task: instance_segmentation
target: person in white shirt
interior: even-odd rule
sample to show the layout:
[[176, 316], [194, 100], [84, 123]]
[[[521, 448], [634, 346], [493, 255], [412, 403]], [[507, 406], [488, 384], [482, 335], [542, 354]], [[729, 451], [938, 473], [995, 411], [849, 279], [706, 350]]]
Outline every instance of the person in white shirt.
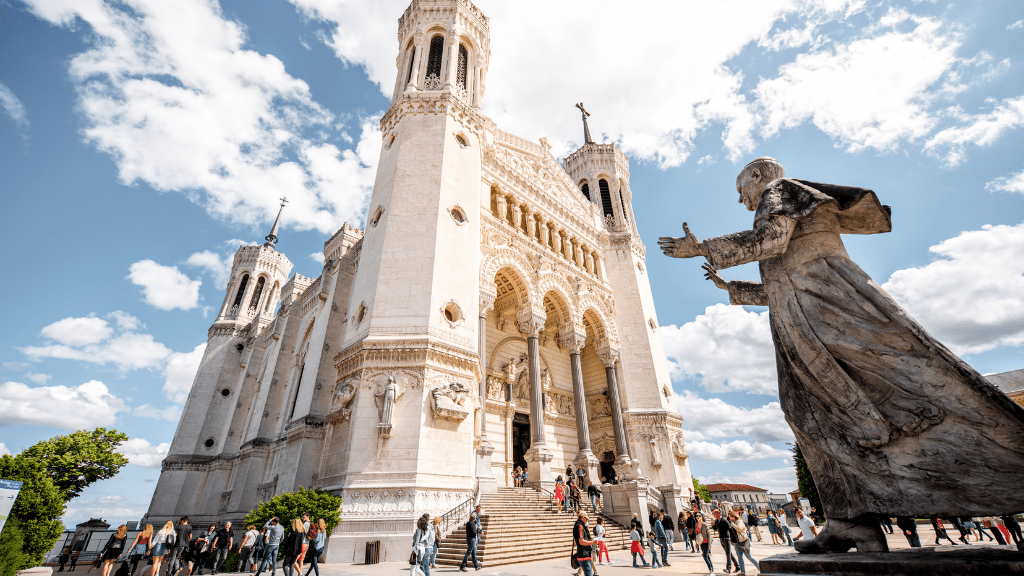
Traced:
[[[816, 528], [814, 522], [809, 518], [804, 515], [803, 511], [798, 509], [796, 512], [797, 518], [797, 523], [802, 533], [796, 539], [809, 539], [817, 534]], [[809, 533], [812, 536], [808, 536]]]
[[248, 572], [251, 560], [253, 547], [260, 534], [256, 530], [254, 525], [249, 525], [246, 532], [243, 536], [239, 549], [240, 559], [239, 567], [241, 572]]

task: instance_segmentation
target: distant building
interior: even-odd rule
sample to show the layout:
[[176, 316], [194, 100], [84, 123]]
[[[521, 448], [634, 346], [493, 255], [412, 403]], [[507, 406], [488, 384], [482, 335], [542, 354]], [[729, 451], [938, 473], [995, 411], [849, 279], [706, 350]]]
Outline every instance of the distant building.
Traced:
[[1024, 407], [1024, 369], [1012, 371], [986, 375], [985, 378], [1013, 400]]
[[89, 538], [90, 533], [96, 531], [109, 529], [110, 524], [101, 519], [91, 517], [88, 521], [77, 524], [70, 545], [73, 550], [81, 550], [85, 545]]
[[769, 504], [768, 493], [766, 489], [756, 487], [744, 484], [726, 484], [710, 484], [706, 486], [711, 496], [712, 500], [729, 502], [740, 505], [751, 504], [764, 506]]

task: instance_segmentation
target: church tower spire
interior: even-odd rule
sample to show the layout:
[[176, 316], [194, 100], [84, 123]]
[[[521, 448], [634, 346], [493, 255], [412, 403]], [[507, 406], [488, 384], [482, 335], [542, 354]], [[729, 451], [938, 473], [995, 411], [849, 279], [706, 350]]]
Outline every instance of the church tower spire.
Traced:
[[587, 118], [591, 115], [584, 107], [582, 102], [576, 104], [576, 107], [581, 110], [584, 129], [585, 144], [593, 144], [594, 142], [591, 136], [589, 129], [588, 122]]
[[282, 197], [280, 206], [279, 211], [269, 234], [265, 238], [266, 242], [263, 246], [273, 249], [278, 240], [277, 233], [278, 233], [281, 216], [284, 207], [288, 201], [286, 197]]

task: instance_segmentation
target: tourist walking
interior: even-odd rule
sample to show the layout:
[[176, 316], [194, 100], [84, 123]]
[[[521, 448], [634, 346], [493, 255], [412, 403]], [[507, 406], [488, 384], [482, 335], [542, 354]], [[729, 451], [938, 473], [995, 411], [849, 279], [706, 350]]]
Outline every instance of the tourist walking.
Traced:
[[[126, 550], [126, 544], [127, 526], [122, 524], [117, 529], [115, 533], [110, 537], [102, 550], [100, 557], [102, 564], [102, 576], [109, 576], [114, 562]], [[69, 571], [73, 571], [75, 567], [74, 559], [78, 558], [72, 554], [72, 562]]]
[[694, 550], [687, 526], [688, 513], [684, 511], [681, 511], [677, 519], [677, 526], [684, 541], [685, 545], [687, 551], [694, 551]]
[[291, 542], [286, 541], [283, 547], [286, 555], [285, 566], [290, 567], [292, 571], [284, 570], [285, 576], [301, 576], [303, 555], [308, 545], [305, 537], [308, 520], [296, 518], [292, 521]]
[[[1013, 515], [1003, 515], [1001, 518], [1014, 543], [1021, 549], [1023, 540], [1020, 524], [1018, 523]], [[1009, 538], [1007, 542], [1009, 545]]]
[[568, 486], [569, 490], [569, 501], [572, 508], [573, 512], [577, 512], [580, 510], [581, 492], [577, 485], [571, 482]]
[[610, 557], [609, 550], [606, 543], [606, 536], [607, 532], [604, 526], [604, 521], [602, 517], [597, 517], [593, 533], [598, 547], [598, 555], [597, 553], [598, 565], [602, 564], [602, 554], [605, 559], [607, 564], [612, 564]]
[[656, 535], [652, 530], [647, 533], [647, 539], [648, 545], [652, 553], [651, 568], [659, 568], [663, 566], [662, 562], [659, 558], [659, 553], [658, 551], [659, 547]]
[[756, 511], [748, 509], [746, 521], [748, 528], [748, 536], [749, 536], [751, 529], [755, 538], [756, 537], [758, 542], [762, 542], [762, 537], [759, 530], [759, 516]]
[[254, 525], [248, 525], [240, 543], [239, 550], [239, 557], [238, 571], [243, 572], [248, 572], [250, 563], [253, 559], [253, 548], [260, 533], [256, 531]]
[[[709, 528], [700, 512], [695, 512], [691, 517], [694, 521], [694, 530], [695, 538], [694, 542], [700, 549], [703, 557], [710, 572], [710, 576], [714, 576], [714, 569], [710, 551], [710, 546], [713, 537], [712, 532]], [[698, 507], [694, 505], [695, 510]]]
[[231, 531], [231, 521], [224, 523], [224, 527], [216, 531], [212, 546], [213, 553], [212, 554], [213, 559], [212, 574], [216, 575], [227, 558], [233, 544], [233, 535]]
[[584, 576], [596, 576], [592, 561], [594, 540], [589, 529], [589, 515], [584, 511], [578, 512], [578, 518], [573, 528], [573, 541], [576, 552], [575, 555]]
[[129, 576], [134, 575], [138, 565], [148, 554], [152, 545], [153, 527], [151, 524], [147, 524], [143, 530], [137, 534], [130, 548], [129, 559]]
[[75, 571], [76, 565], [81, 553], [80, 551], [76, 551], [71, 555], [70, 562], [69, 571]]
[[319, 518], [315, 523], [311, 523], [310, 527], [306, 535], [309, 546], [307, 553], [310, 562], [310, 566], [306, 573], [307, 576], [312, 572], [319, 576], [319, 569], [318, 565], [319, 559], [324, 550], [326, 530], [326, 524], [323, 518]]
[[751, 541], [746, 529], [747, 527], [737, 512], [731, 511], [728, 515], [728, 520], [734, 531], [738, 540], [734, 543], [740, 574], [745, 574], [744, 556], [746, 556], [760, 572], [759, 562], [751, 556]]
[[1006, 541], [1003, 537], [1003, 535], [999, 529], [995, 517], [983, 517], [982, 522], [985, 527], [989, 528], [996, 541], [1000, 545], [1006, 545]]
[[563, 512], [563, 505], [565, 498], [565, 489], [561, 481], [560, 476], [556, 481], [554, 489], [554, 493], [557, 505], [558, 512]]
[[661, 564], [665, 566], [670, 566], [667, 560], [668, 550], [668, 545], [667, 534], [662, 522], [663, 516], [661, 513], [655, 516], [652, 523], [652, 527], [661, 551]]
[[595, 486], [591, 480], [587, 488], [588, 496], [592, 504], [593, 510], [596, 515], [598, 512], [598, 501], [602, 494], [601, 490]]
[[472, 512], [465, 526], [466, 539], [467, 547], [467, 551], [460, 566], [460, 571], [468, 571], [466, 567], [468, 561], [471, 557], [475, 569], [479, 571], [480, 567], [477, 558], [478, 534], [478, 528], [476, 512]]
[[948, 535], [940, 519], [936, 518], [932, 518], [931, 521], [935, 534], [935, 545], [939, 545], [940, 540], [943, 539], [949, 540], [950, 544], [957, 545]]
[[981, 541], [983, 537], [987, 537], [989, 541], [993, 541], [994, 539], [991, 534], [985, 531], [985, 526], [983, 525], [983, 521], [981, 517], [977, 518], [973, 518], [972, 521], [978, 536], [978, 540]]
[[908, 516], [899, 516], [896, 520], [896, 525], [900, 528], [911, 547], [922, 547], [917, 529], [917, 524], [916, 519]]
[[264, 538], [265, 544], [259, 568], [257, 570], [256, 575], [259, 576], [269, 563], [270, 570], [270, 574], [276, 574], [277, 557], [284, 535], [284, 528], [280, 524], [279, 518], [275, 516], [264, 525], [265, 531]]
[[441, 540], [441, 533], [440, 528], [441, 516], [435, 516], [433, 520], [432, 527], [435, 535], [434, 542], [430, 555], [429, 565], [432, 569], [436, 567], [435, 561], [439, 548], [439, 544]]
[[787, 546], [794, 546], [793, 540], [791, 534], [791, 529], [788, 523], [788, 518], [783, 510], [780, 510], [776, 516], [777, 523], [780, 530], [780, 534], [779, 538], [781, 543], [783, 536], [787, 541]]
[[969, 534], [965, 525], [960, 517], [954, 517], [949, 519], [952, 524], [958, 531], [960, 535], [958, 539], [966, 545], [969, 545], [970, 543], [968, 538]]
[[644, 548], [641, 543], [643, 538], [642, 533], [637, 527], [633, 526], [630, 531], [631, 545], [630, 549], [633, 561], [633, 567], [638, 569], [637, 560], [637, 554], [639, 554], [644, 567], [648, 567], [648, 563], [644, 557]]
[[690, 538], [694, 543], [694, 553], [697, 549], [696, 538], [699, 529], [697, 517], [700, 515], [698, 503], [691, 503], [692, 512], [687, 519], [685, 524]]
[[58, 558], [58, 562], [59, 566], [58, 572], [64, 571], [66, 565], [70, 559], [69, 548], [65, 547], [60, 554]]
[[664, 510], [661, 510], [661, 522], [666, 533], [668, 549], [674, 551], [674, 546], [675, 526], [670, 515], [666, 514]]
[[417, 521], [417, 527], [413, 535], [412, 552], [410, 559], [410, 576], [417, 576], [418, 573], [426, 576], [430, 576], [429, 556], [434, 544], [435, 534], [433, 528], [430, 524], [430, 514], [424, 514]]
[[261, 527], [254, 543], [252, 551], [252, 565], [248, 572], [255, 572], [258, 568], [263, 559], [266, 548], [266, 537], [267, 527]]
[[712, 513], [714, 519], [712, 525], [712, 529], [717, 535], [721, 545], [726, 554], [727, 560], [726, 569], [726, 573], [729, 573], [734, 565], [738, 567], [738, 561], [733, 550], [732, 543], [739, 536], [731, 534], [734, 530], [730, 524], [726, 519], [722, 518], [720, 510], [716, 509]]
[[153, 544], [151, 552], [152, 560], [151, 576], [158, 576], [163, 561], [169, 549], [174, 543], [176, 537], [176, 533], [174, 525], [172, 521], [168, 520], [160, 531], [155, 534], [153, 538]]
[[174, 544], [171, 547], [165, 559], [167, 566], [167, 576], [174, 576], [180, 569], [182, 561], [182, 555], [187, 552], [188, 546], [192, 538], [192, 528], [188, 525], [189, 521], [188, 516], [182, 516], [179, 520], [179, 525], [175, 528], [176, 532]]
[[[195, 573], [202, 574], [203, 566], [207, 559], [207, 555], [211, 540], [210, 532], [200, 532], [190, 543], [187, 553], [187, 569], [186, 574], [191, 574]], [[193, 571], [198, 569], [198, 573]]]

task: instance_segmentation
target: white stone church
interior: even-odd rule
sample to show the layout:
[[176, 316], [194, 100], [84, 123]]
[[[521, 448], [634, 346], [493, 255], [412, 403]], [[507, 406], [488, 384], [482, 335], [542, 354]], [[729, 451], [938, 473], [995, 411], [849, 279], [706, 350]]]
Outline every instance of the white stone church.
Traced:
[[467, 0], [414, 0], [398, 21], [398, 71], [392, 104], [380, 122], [384, 140], [364, 231], [346, 224], [324, 245], [325, 266], [317, 278], [293, 274], [291, 261], [276, 249], [277, 223], [263, 246], [243, 246], [236, 253], [224, 303], [208, 333], [209, 342], [159, 480], [146, 520], [156, 523], [188, 514], [196, 525], [215, 520], [239, 520], [260, 502], [304, 485], [343, 495], [342, 522], [332, 533], [326, 560], [350, 562], [370, 539], [396, 543], [389, 560], [407, 553], [414, 518], [426, 512], [439, 516], [470, 500], [512, 484], [511, 472], [520, 465], [547, 490], [570, 463], [586, 468], [595, 485], [619, 477], [617, 486], [603, 486], [606, 512], [622, 521], [655, 505], [675, 515], [692, 493], [691, 476], [645, 264], [645, 256], [632, 209], [628, 160], [614, 144], [587, 142], [559, 164], [543, 137], [538, 144], [503, 131], [481, 111], [489, 59], [489, 19]]

